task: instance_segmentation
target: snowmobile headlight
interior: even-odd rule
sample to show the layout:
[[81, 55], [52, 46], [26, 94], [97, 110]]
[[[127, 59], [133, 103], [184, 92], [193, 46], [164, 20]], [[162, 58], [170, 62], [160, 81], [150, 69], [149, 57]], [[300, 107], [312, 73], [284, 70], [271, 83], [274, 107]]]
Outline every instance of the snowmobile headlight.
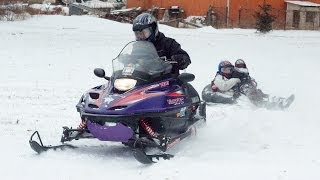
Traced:
[[122, 91], [126, 91], [131, 89], [136, 85], [137, 81], [137, 80], [126, 78], [122, 78], [120, 79], [116, 79], [114, 83], [114, 87], [119, 90]]

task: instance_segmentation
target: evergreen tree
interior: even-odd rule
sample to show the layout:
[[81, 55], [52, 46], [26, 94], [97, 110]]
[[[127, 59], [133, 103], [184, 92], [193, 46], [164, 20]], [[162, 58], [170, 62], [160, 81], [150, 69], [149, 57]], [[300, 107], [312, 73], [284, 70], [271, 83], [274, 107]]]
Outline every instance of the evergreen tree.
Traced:
[[259, 5], [260, 11], [256, 11], [254, 15], [256, 19], [256, 28], [259, 32], [264, 33], [266, 33], [272, 30], [272, 23], [275, 19], [275, 16], [271, 15], [272, 7], [269, 3], [268, 5], [265, 0], [264, 0], [263, 5]]

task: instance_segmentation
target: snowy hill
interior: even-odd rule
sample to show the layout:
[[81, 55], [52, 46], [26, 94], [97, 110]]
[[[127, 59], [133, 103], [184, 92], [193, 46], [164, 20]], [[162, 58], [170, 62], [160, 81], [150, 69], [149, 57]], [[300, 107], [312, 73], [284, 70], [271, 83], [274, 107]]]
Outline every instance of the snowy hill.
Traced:
[[259, 87], [269, 94], [280, 96], [287, 96], [293, 92], [297, 99], [287, 111], [272, 111], [256, 108], [245, 101], [238, 105], [231, 106], [221, 105], [207, 107], [207, 126], [198, 130], [197, 136], [186, 140], [170, 151], [176, 156], [171, 160], [165, 161], [149, 166], [140, 165], [132, 156], [130, 151], [120, 144], [100, 142], [95, 140], [75, 141], [71, 143], [81, 148], [56, 152], [50, 151], [39, 156], [32, 151], [28, 143], [29, 137], [34, 130], [39, 130], [43, 138], [45, 144], [58, 144], [62, 133], [62, 126], [77, 126], [80, 118], [74, 107], [82, 93], [93, 86], [104, 83], [104, 81], [94, 76], [92, 71], [96, 67], [103, 67], [110, 74], [111, 61], [126, 43], [134, 39], [131, 25], [90, 17], [40, 16], [25, 21], [15, 22], [0, 22], [0, 65], [1, 69], [0, 84], [1, 111], [0, 115], [1, 169], [0, 179], [51, 179], [55, 180], [60, 179], [144, 179], [179, 180], [200, 178], [204, 179], [235, 180], [269, 180], [302, 179], [315, 180], [320, 178], [320, 146], [318, 142], [320, 137], [320, 124], [317, 112], [320, 105], [320, 95], [317, 91], [320, 73], [318, 69], [319, 65], [320, 33], [315, 31], [274, 31], [266, 35], [256, 34], [254, 30], [244, 30], [238, 29], [218, 30], [210, 28], [192, 29], [177, 29], [160, 25], [160, 30], [170, 37], [175, 38], [190, 55], [192, 63], [186, 71], [196, 74], [196, 80], [192, 83], [199, 92], [211, 81], [217, 69], [217, 65], [221, 60], [228, 59], [233, 62], [238, 58], [246, 60], [251, 75], [257, 80]]

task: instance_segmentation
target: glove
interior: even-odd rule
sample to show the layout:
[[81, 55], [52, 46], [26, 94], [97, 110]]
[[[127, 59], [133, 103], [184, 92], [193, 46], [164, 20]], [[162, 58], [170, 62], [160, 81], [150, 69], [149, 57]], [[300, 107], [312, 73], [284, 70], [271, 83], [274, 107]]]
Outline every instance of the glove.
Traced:
[[257, 83], [252, 77], [251, 81], [251, 85], [255, 87], [256, 88], [257, 87]]
[[238, 90], [237, 92], [234, 92], [233, 97], [235, 99], [239, 98], [241, 94]]
[[171, 60], [177, 62], [176, 65], [178, 68], [178, 69], [182, 70], [186, 68], [187, 68], [187, 66], [191, 63], [189, 57], [187, 55], [183, 54], [179, 54], [171, 56]]
[[211, 88], [213, 92], [217, 92], [219, 89], [214, 83], [211, 87]]

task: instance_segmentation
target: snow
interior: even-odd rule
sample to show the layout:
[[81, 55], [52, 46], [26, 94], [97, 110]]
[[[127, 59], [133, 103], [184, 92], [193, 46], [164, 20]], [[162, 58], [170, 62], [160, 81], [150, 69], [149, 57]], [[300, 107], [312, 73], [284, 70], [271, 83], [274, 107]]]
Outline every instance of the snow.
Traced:
[[320, 137], [318, 111], [320, 96], [317, 92], [320, 72], [318, 70], [319, 64], [320, 33], [316, 31], [274, 31], [265, 35], [259, 35], [254, 30], [232, 29], [214, 29], [210, 27], [198, 29], [177, 29], [160, 24], [159, 30], [176, 39], [192, 58], [192, 63], [186, 71], [196, 75], [196, 80], [192, 83], [199, 92], [213, 79], [219, 60], [228, 59], [233, 62], [238, 58], [244, 59], [247, 63], [250, 73], [257, 81], [260, 88], [267, 93], [285, 97], [294, 92], [296, 99], [290, 108], [285, 111], [273, 111], [255, 108], [244, 98], [239, 105], [218, 105], [207, 107], [207, 126], [198, 129], [198, 135], [185, 140], [168, 152], [176, 155], [171, 161], [162, 161], [151, 166], [140, 165], [127, 148], [117, 143], [100, 142], [96, 140], [82, 140], [71, 142], [78, 149], [54, 152], [50, 151], [41, 155], [34, 154], [27, 141], [34, 130], [39, 130], [45, 144], [58, 144], [62, 133], [62, 126], [77, 126], [80, 119], [75, 106], [83, 92], [92, 87], [106, 82], [94, 76], [93, 69], [97, 67], [105, 68], [110, 76], [111, 61], [126, 43], [134, 38], [130, 25], [92, 17], [80, 16], [36, 16], [25, 21], [13, 22], [0, 22], [0, 65], [1, 69], [0, 84], [1, 111], [0, 115], [1, 169], [0, 179], [53, 179], [126, 179], [157, 179], [161, 180], [208, 179], [230, 180], [234, 179], [257, 180], [299, 180], [304, 179], [315, 180], [320, 178], [320, 146], [318, 142]]
[[301, 6], [316, 7], [320, 7], [320, 4], [307, 1], [285, 1], [285, 2]]
[[29, 5], [25, 3], [21, 3], [17, 2], [19, 3], [11, 4], [4, 5], [4, 3], [0, 5], [0, 9], [7, 9], [18, 8], [22, 8], [27, 6]]
[[185, 19], [183, 19], [187, 22], [189, 22], [195, 24], [200, 27], [202, 27], [205, 21], [205, 18], [202, 16], [189, 16]]
[[114, 4], [109, 2], [105, 2], [97, 0], [91, 0], [89, 1], [85, 1], [87, 2], [81, 3], [81, 4], [91, 8], [114, 8]]
[[113, 10], [112, 9], [111, 14], [115, 14], [124, 13], [134, 10], [138, 10], [142, 9], [139, 7], [137, 8], [133, 7], [135, 8], [130, 8], [117, 10]]

